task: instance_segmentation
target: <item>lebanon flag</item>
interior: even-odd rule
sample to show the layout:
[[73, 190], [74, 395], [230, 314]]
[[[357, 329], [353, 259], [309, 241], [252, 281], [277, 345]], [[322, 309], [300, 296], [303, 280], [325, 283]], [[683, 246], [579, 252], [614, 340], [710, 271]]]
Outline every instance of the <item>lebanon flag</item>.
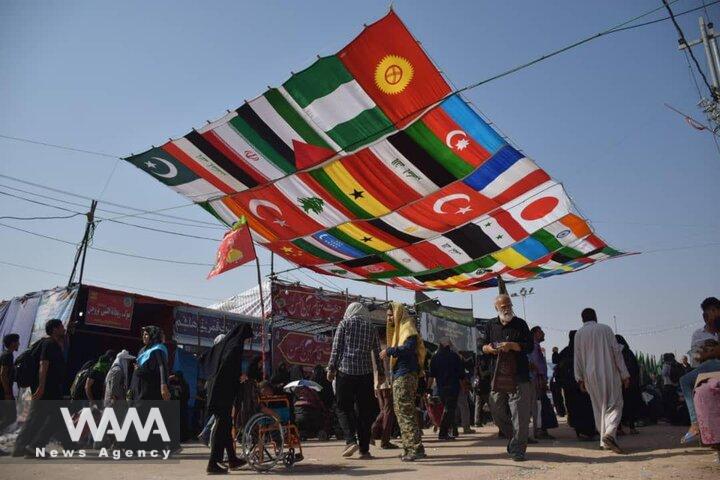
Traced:
[[361, 86], [393, 123], [400, 128], [406, 125], [426, 108], [439, 101], [450, 92], [450, 88], [422, 49], [395, 13], [391, 11], [383, 18], [365, 28], [362, 33], [337, 55]]
[[226, 233], [218, 249], [215, 265], [206, 278], [208, 279], [244, 264], [256, 258], [256, 254], [248, 226], [241, 220], [232, 230]]

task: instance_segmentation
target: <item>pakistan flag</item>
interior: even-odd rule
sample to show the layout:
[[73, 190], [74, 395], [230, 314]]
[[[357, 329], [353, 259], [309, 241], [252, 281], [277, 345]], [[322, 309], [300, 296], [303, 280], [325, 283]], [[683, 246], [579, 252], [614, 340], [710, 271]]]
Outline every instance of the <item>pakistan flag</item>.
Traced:
[[141, 154], [132, 156], [125, 159], [126, 160], [171, 188], [195, 202], [202, 202], [212, 198], [221, 196], [224, 194], [207, 181], [201, 178], [179, 161], [170, 155], [161, 148], [155, 147]]

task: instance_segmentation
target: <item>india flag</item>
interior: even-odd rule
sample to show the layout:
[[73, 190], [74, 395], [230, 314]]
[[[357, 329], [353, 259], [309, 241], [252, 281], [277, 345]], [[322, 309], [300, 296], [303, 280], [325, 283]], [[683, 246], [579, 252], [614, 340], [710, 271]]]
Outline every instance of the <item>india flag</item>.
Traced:
[[294, 75], [283, 85], [284, 90], [301, 110], [321, 131], [325, 133], [337, 144], [346, 151], [354, 151], [395, 130], [395, 128], [390, 121], [363, 89], [336, 56], [328, 56], [320, 59], [307, 69]]

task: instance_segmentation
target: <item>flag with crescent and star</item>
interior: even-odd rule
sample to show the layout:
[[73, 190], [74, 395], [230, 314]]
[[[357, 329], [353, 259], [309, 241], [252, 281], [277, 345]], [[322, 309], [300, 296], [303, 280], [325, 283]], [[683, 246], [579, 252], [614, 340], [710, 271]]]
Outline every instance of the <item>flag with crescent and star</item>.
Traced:
[[243, 218], [233, 226], [230, 231], [226, 233], [218, 248], [215, 265], [208, 275], [208, 279], [244, 264], [255, 259], [256, 253], [249, 229]]
[[220, 222], [230, 227], [242, 219], [247, 225], [228, 234], [222, 243], [215, 272], [254, 258], [253, 241], [289, 261], [323, 274], [416, 290], [430, 289], [471, 290], [496, 286], [500, 280], [514, 282], [577, 271], [604, 260], [625, 255], [602, 241], [573, 205], [562, 184], [499, 133], [467, 99], [452, 90], [446, 80], [393, 10], [367, 27], [338, 53], [323, 56], [216, 120], [126, 160], [206, 210]]

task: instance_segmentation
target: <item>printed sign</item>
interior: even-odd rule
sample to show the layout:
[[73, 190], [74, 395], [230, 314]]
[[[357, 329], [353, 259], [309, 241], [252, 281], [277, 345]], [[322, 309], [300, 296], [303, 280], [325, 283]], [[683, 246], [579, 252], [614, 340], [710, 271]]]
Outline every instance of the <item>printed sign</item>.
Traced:
[[317, 335], [295, 332], [282, 329], [273, 329], [273, 338], [274, 352], [273, 359], [274, 367], [282, 361], [289, 365], [298, 365], [312, 367], [319, 365], [326, 366], [330, 358], [332, 343], [332, 336]]
[[322, 321], [335, 324], [339, 323], [342, 319], [347, 306], [347, 299], [345, 295], [327, 292], [313, 288], [297, 285], [287, 285], [273, 284], [272, 299], [272, 310], [274, 318], [286, 318], [295, 320], [316, 321]]
[[125, 295], [102, 291], [90, 288], [88, 295], [87, 304], [85, 315], [85, 324], [97, 326], [127, 330], [131, 329], [134, 299], [131, 295]]
[[43, 292], [36, 314], [30, 344], [45, 336], [45, 323], [51, 319], [60, 319], [66, 328], [70, 319], [78, 292], [78, 288], [62, 288]]

